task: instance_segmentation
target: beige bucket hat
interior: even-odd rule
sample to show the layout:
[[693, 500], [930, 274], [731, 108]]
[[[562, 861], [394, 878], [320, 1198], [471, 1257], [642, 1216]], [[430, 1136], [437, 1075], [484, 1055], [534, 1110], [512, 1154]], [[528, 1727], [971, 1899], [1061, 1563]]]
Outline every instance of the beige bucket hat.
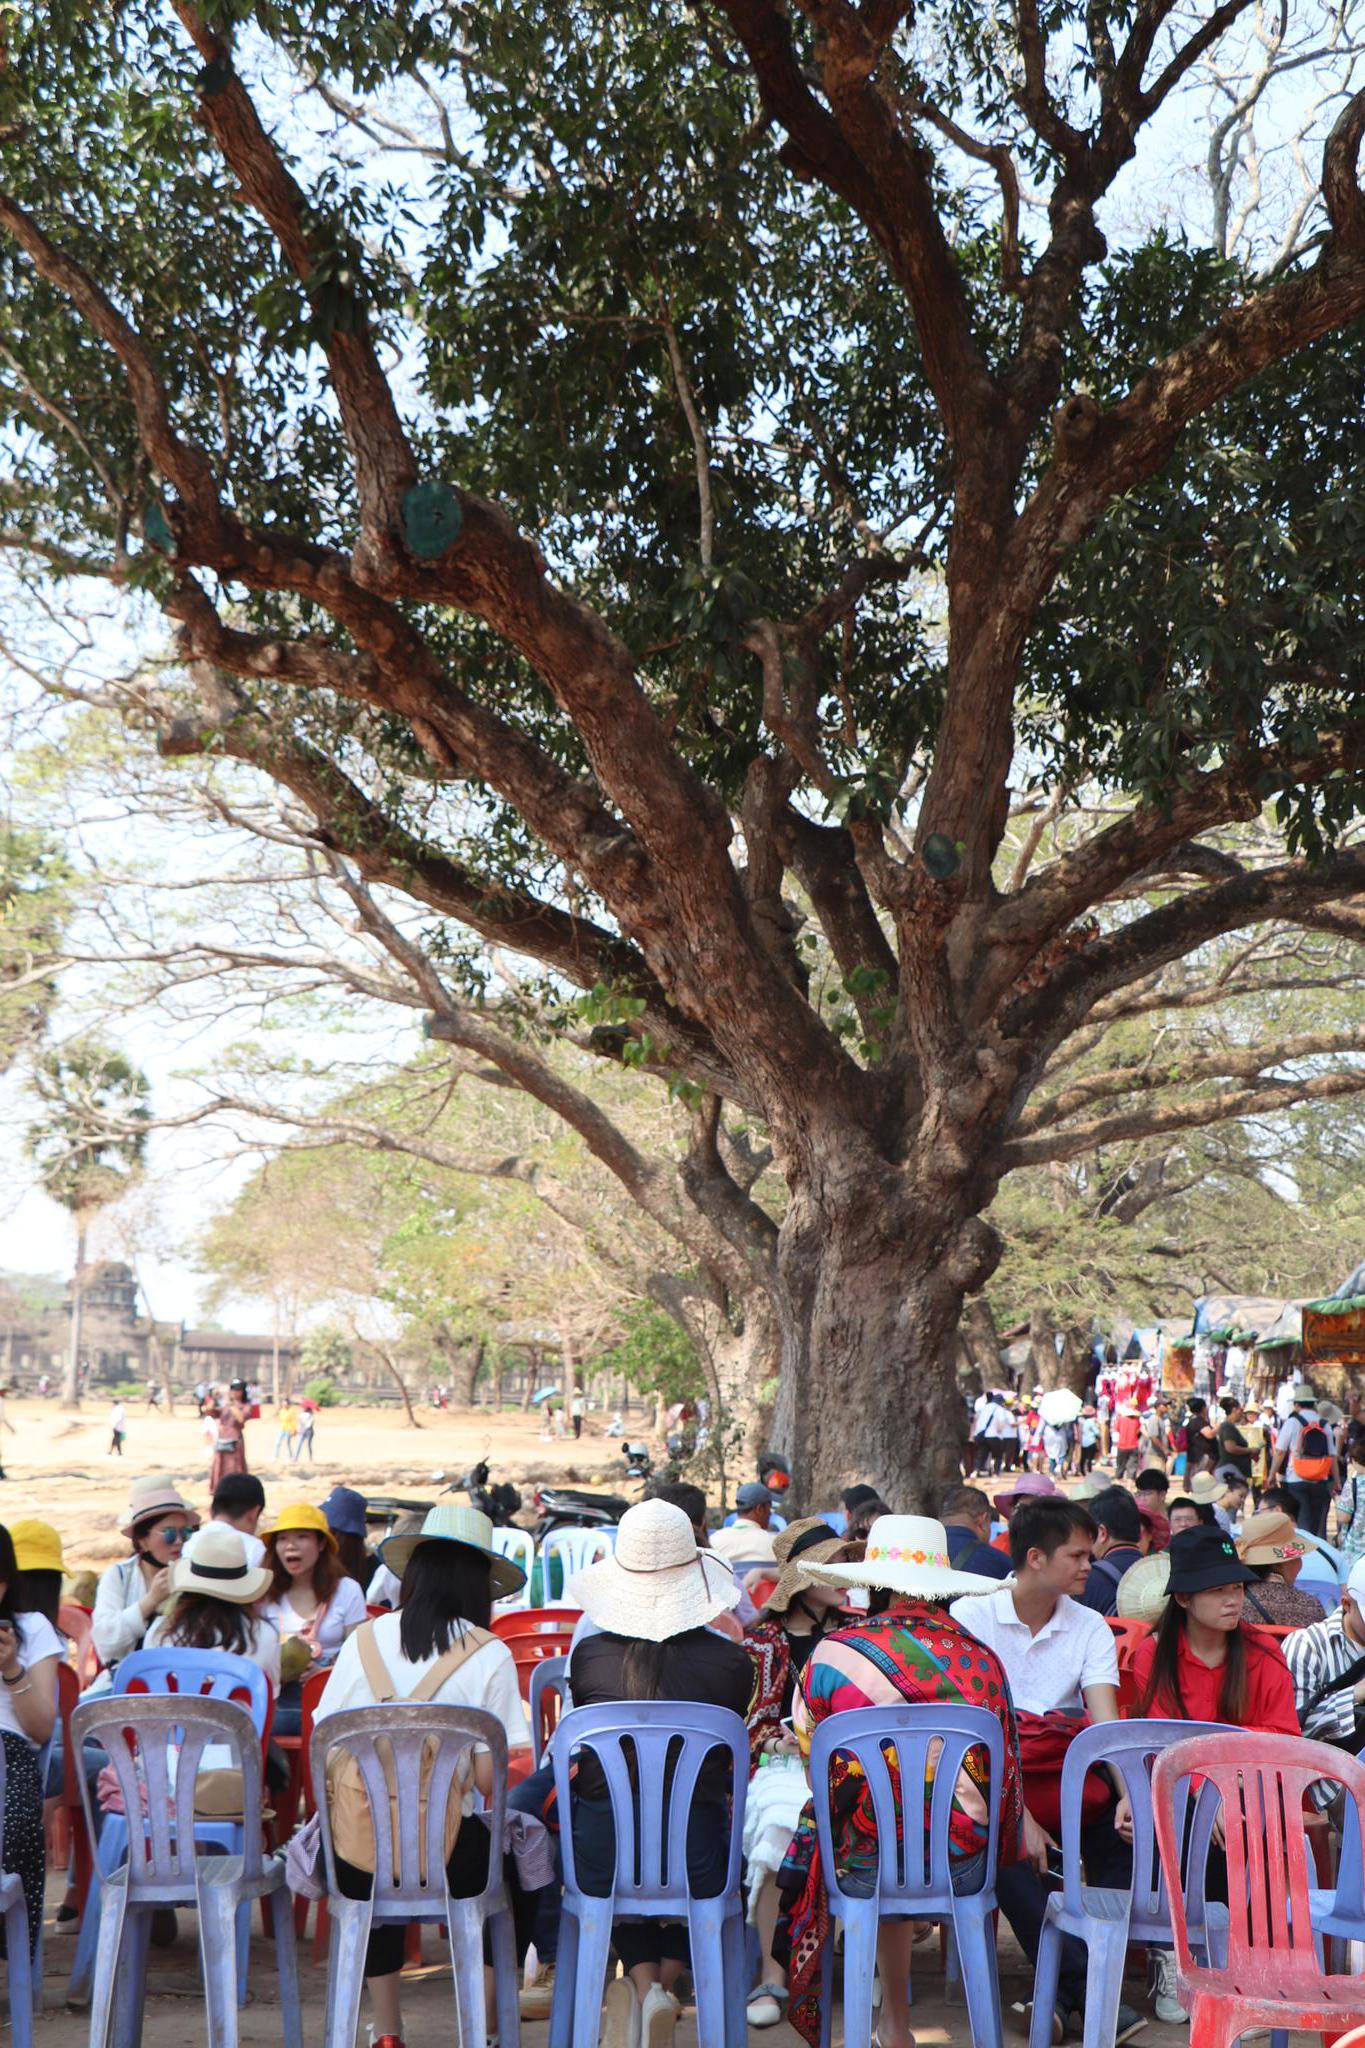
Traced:
[[173, 1594], [192, 1594], [206, 1596], [236, 1604], [250, 1605], [266, 1596], [274, 1580], [270, 1568], [251, 1566], [241, 1532], [225, 1524], [212, 1522], [197, 1531], [192, 1551], [175, 1563], [170, 1577]]
[[740, 1589], [730, 1567], [720, 1557], [698, 1550], [692, 1524], [680, 1508], [656, 1498], [629, 1508], [620, 1521], [614, 1551], [570, 1580], [565, 1590], [566, 1601], [580, 1606], [603, 1631], [658, 1643], [707, 1624], [739, 1603]]
[[848, 1553], [850, 1546], [843, 1537], [836, 1534], [819, 1515], [793, 1521], [775, 1537], [774, 1558], [781, 1568], [775, 1587], [764, 1604], [764, 1611], [773, 1614], [785, 1614], [793, 1599], [817, 1581], [809, 1566], [839, 1561]]

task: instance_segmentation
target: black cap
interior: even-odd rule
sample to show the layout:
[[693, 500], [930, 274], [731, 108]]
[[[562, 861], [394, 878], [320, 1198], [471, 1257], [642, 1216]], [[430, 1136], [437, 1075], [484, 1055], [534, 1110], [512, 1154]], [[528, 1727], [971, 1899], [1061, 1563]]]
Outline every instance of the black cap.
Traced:
[[1170, 1565], [1168, 1588], [1170, 1594], [1192, 1594], [1225, 1586], [1257, 1582], [1257, 1573], [1239, 1558], [1233, 1541], [1220, 1528], [1201, 1525], [1178, 1533], [1171, 1538], [1168, 1550]]

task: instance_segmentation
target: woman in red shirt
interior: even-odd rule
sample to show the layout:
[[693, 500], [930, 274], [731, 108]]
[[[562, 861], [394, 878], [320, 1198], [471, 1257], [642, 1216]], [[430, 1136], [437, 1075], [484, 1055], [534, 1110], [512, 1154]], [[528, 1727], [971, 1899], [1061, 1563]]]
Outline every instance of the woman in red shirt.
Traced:
[[1170, 1562], [1167, 1605], [1156, 1630], [1138, 1647], [1131, 1664], [1141, 1716], [1214, 1722], [1277, 1733], [1299, 1735], [1292, 1680], [1277, 1641], [1242, 1623], [1244, 1587], [1257, 1576], [1237, 1555], [1236, 1547], [1220, 1528], [1202, 1525], [1173, 1534], [1167, 1556]]

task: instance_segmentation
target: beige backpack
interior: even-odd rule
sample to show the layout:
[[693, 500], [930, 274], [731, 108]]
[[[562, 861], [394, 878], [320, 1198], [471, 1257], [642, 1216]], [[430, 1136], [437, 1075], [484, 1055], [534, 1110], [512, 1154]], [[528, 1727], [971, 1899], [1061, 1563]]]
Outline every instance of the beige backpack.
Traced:
[[[359, 1766], [348, 1753], [340, 1749], [330, 1757], [327, 1773], [327, 1797], [335, 1854], [359, 1870], [373, 1872], [376, 1864], [375, 1838], [370, 1806]], [[490, 1632], [466, 1624], [462, 1638], [435, 1663], [411, 1693], [397, 1700], [397, 1704], [429, 1702], [467, 1659], [496, 1638]], [[372, 1622], [365, 1623], [355, 1633], [362, 1667], [377, 1705], [396, 1700], [393, 1679], [379, 1651]], [[445, 1858], [448, 1863], [461, 1827], [464, 1794], [473, 1781], [472, 1746], [453, 1779], [445, 1819]], [[423, 1747], [420, 1781], [422, 1883], [427, 1881], [425, 1858], [428, 1790], [438, 1748], [434, 1736]], [[389, 1788], [390, 1822], [395, 1848], [398, 1840], [398, 1801], [391, 1756], [384, 1761], [385, 1777]]]

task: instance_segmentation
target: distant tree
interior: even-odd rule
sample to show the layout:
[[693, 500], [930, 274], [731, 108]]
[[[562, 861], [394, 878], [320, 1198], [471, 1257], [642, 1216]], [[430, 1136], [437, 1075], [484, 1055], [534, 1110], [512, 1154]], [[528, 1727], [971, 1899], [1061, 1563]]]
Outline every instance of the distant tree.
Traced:
[[11, 828], [0, 832], [0, 1073], [39, 1043], [57, 995], [62, 936], [73, 907], [76, 880], [62, 848], [41, 833]]
[[94, 1217], [126, 1193], [143, 1171], [147, 1140], [145, 1128], [150, 1116], [150, 1089], [146, 1077], [121, 1052], [88, 1038], [48, 1052], [35, 1065], [32, 1088], [42, 1108], [28, 1129], [27, 1146], [44, 1190], [74, 1217], [77, 1235], [70, 1340], [62, 1387], [63, 1406], [78, 1407], [84, 1280], [88, 1227]]

